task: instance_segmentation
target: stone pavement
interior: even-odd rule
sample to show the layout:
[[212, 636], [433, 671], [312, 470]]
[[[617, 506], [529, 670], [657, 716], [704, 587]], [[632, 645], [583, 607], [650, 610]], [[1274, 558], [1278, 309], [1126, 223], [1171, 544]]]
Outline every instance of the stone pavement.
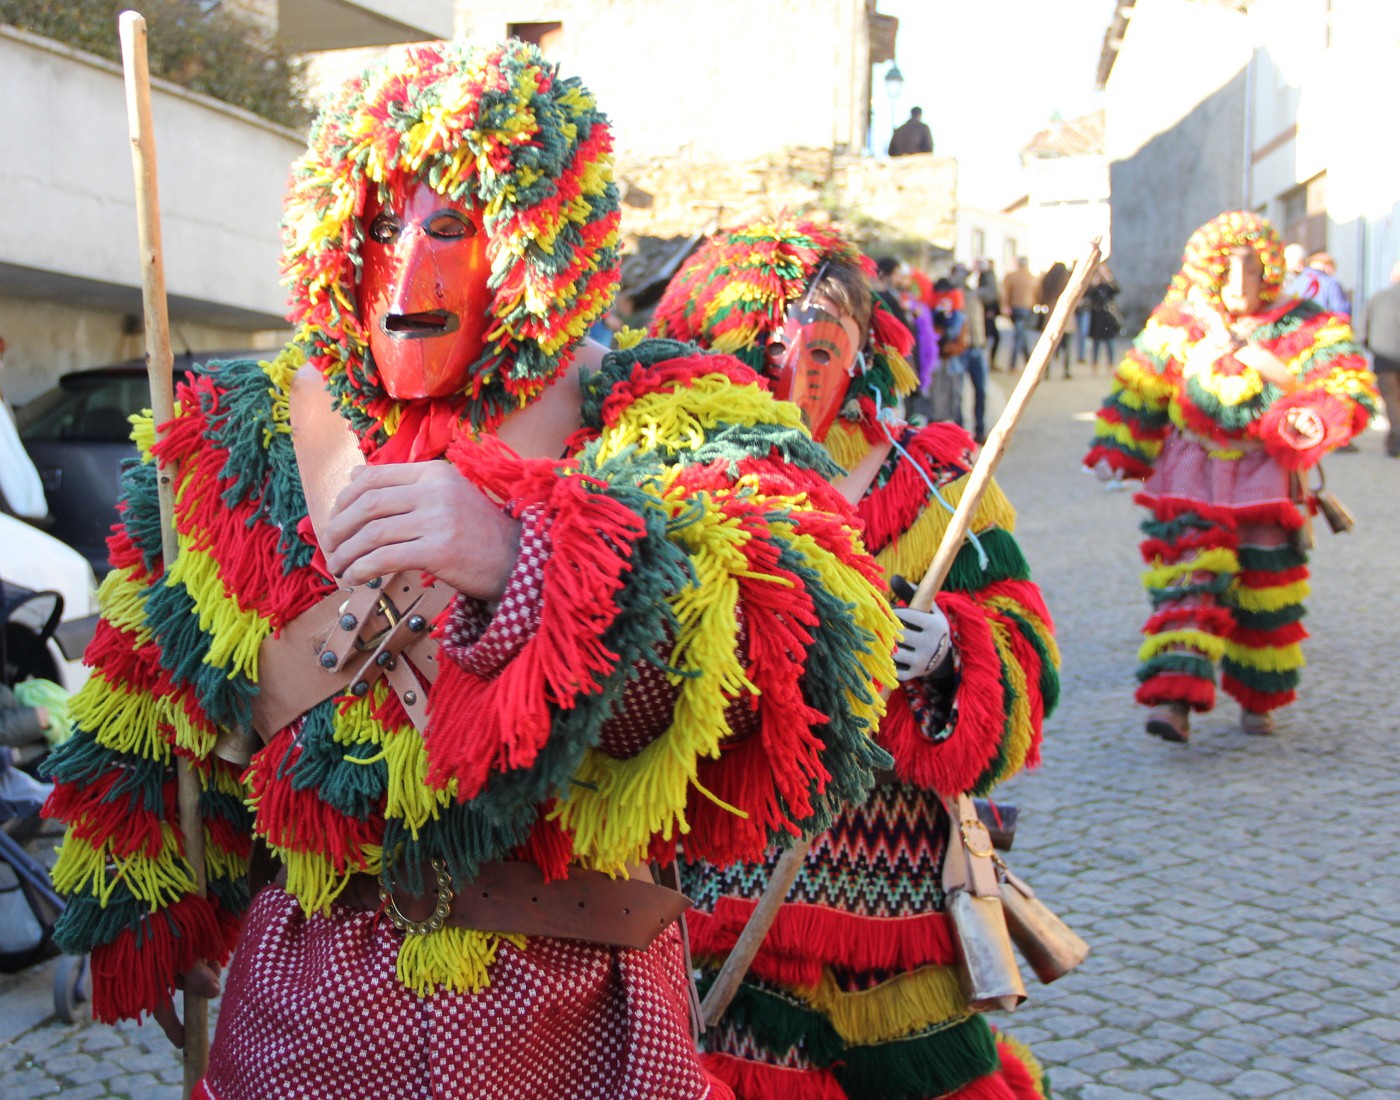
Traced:
[[[1328, 460], [1328, 483], [1358, 515], [1358, 528], [1341, 537], [1320, 529], [1303, 694], [1271, 738], [1243, 735], [1232, 703], [1199, 721], [1190, 745], [1172, 746], [1145, 735], [1131, 697], [1136, 645], [1147, 604], [1138, 580], [1136, 513], [1128, 492], [1109, 493], [1077, 469], [1104, 379], [1043, 383], [999, 476], [1021, 513], [1018, 533], [1056, 616], [1065, 660], [1063, 701], [1047, 728], [1044, 766], [1001, 791], [1023, 811], [1011, 862], [1093, 947], [1085, 967], [1050, 987], [1030, 985], [1031, 1000], [1007, 1023], [1047, 1065], [1056, 1094], [1069, 1100], [1278, 1098], [1284, 1100], [1400, 1096], [1400, 778], [1389, 750], [1400, 728], [1393, 696], [1400, 597], [1393, 578], [1400, 537], [1400, 463], [1382, 456], [1380, 435], [1368, 434], [1358, 452]], [[43, 968], [0, 990], [0, 1095], [10, 1100], [44, 1096], [173, 1100], [178, 1096], [179, 1062], [156, 1027], [64, 1026], [46, 1016]]]

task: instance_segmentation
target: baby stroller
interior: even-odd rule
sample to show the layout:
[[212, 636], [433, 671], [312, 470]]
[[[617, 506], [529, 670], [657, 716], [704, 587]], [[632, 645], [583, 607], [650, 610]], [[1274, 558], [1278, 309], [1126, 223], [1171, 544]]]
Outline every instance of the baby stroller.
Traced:
[[[0, 971], [14, 973], [59, 953], [51, 937], [65, 904], [54, 890], [44, 865], [27, 852], [22, 843], [39, 832], [41, 803], [49, 789], [20, 768], [34, 765], [47, 749], [46, 744], [25, 743], [0, 746], [6, 757], [0, 764]], [[47, 652], [47, 643], [58, 627], [63, 608], [62, 596], [52, 591], [37, 592], [0, 581], [0, 676], [6, 686], [5, 699], [12, 698], [8, 689], [29, 677]], [[54, 1011], [66, 1023], [79, 1020], [79, 1005], [90, 998], [87, 958], [65, 957], [55, 970]], [[24, 623], [24, 630], [11, 630], [15, 623]]]

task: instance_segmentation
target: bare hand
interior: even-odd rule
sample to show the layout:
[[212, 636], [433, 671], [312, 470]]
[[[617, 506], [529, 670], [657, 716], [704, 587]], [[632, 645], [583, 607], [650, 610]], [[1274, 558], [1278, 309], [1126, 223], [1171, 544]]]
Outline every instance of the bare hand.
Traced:
[[400, 571], [426, 571], [461, 593], [489, 601], [502, 595], [519, 554], [519, 525], [446, 461], [363, 466], [355, 470], [347, 487], [338, 495], [325, 528], [323, 549], [331, 572], [349, 587]]
[[[221, 987], [217, 972], [205, 962], [198, 962], [176, 978], [176, 987], [207, 999], [212, 999], [220, 995]], [[182, 1049], [185, 1041], [185, 1028], [172, 1000], [166, 1000], [155, 1008], [151, 1013], [171, 1043], [178, 1049]]]
[[1325, 436], [1325, 427], [1321, 417], [1315, 410], [1305, 407], [1296, 407], [1289, 410], [1285, 417], [1284, 432], [1291, 446], [1300, 450], [1312, 448], [1321, 443]]

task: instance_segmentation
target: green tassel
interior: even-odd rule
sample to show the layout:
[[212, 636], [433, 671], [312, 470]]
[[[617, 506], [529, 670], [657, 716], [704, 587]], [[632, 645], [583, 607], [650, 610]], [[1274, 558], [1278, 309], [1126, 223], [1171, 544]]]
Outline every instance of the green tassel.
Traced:
[[1143, 682], [1160, 673], [1172, 672], [1185, 674], [1209, 681], [1214, 681], [1214, 666], [1210, 659], [1199, 654], [1179, 652], [1160, 652], [1141, 665], [1136, 674], [1139, 681]]
[[991, 528], [976, 535], [987, 556], [987, 568], [983, 570], [975, 547], [970, 542], [963, 545], [954, 559], [945, 587], [951, 590], [977, 592], [992, 583], [1009, 579], [1030, 580], [1030, 568], [1013, 535], [1000, 528]]
[[850, 1100], [889, 1100], [893, 1097], [942, 1097], [1000, 1069], [1000, 1061], [990, 1027], [981, 1015], [974, 1015], [948, 1027], [891, 1043], [849, 1048], [841, 1062], [831, 1068]]
[[1227, 656], [1221, 659], [1222, 672], [1228, 674], [1245, 686], [1263, 693], [1279, 693], [1294, 690], [1300, 681], [1300, 670], [1296, 668], [1277, 671], [1260, 669], [1239, 663]]

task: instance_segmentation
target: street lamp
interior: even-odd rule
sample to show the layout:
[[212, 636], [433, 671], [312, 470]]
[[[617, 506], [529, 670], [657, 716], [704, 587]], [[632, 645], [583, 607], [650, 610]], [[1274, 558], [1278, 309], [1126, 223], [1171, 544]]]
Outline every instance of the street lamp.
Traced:
[[890, 104], [890, 116], [892, 132], [898, 125], [895, 109], [895, 105], [901, 94], [904, 82], [903, 76], [896, 63], [892, 62], [884, 77], [884, 84]]

